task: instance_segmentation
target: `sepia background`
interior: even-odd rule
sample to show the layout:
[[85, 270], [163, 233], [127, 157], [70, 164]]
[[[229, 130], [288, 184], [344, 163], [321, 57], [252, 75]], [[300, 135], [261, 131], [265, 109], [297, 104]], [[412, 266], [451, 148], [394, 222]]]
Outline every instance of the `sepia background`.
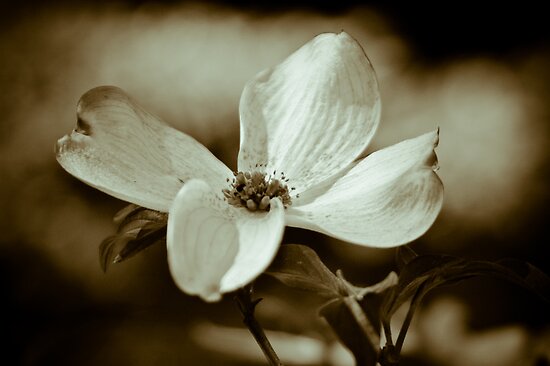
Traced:
[[[0, 267], [3, 310], [1, 324], [7, 342], [1, 358], [9, 365], [264, 365], [260, 351], [241, 325], [240, 315], [230, 297], [212, 305], [179, 292], [169, 276], [165, 248], [159, 244], [103, 273], [99, 267], [98, 244], [116, 230], [111, 217], [126, 204], [88, 187], [65, 173], [55, 161], [54, 142], [75, 127], [75, 104], [85, 91], [99, 85], [116, 85], [127, 91], [147, 109], [204, 144], [231, 168], [235, 168], [239, 141], [238, 101], [244, 84], [258, 72], [277, 63], [319, 33], [346, 31], [364, 47], [378, 74], [383, 102], [382, 122], [369, 152], [440, 127], [439, 174], [445, 184], [445, 202], [440, 216], [428, 233], [411, 245], [417, 252], [450, 254], [479, 259], [515, 258], [528, 261], [548, 272], [549, 142], [550, 56], [545, 12], [527, 3], [487, 8], [465, 2], [446, 2], [438, 7], [390, 6], [380, 2], [347, 1], [331, 3], [301, 1], [260, 4], [252, 2], [87, 2], [77, 6], [69, 2], [46, 6], [32, 2], [5, 9], [0, 16], [0, 122], [1, 208]], [[550, 365], [550, 320], [547, 304], [527, 291], [501, 281], [479, 278], [431, 293], [415, 320], [405, 344], [403, 365]], [[283, 287], [272, 279], [261, 277], [256, 287], [264, 300], [258, 308], [259, 321], [272, 331], [273, 344], [285, 363], [299, 365], [351, 365], [351, 359], [316, 313], [321, 300]], [[307, 244], [315, 248], [331, 270], [341, 268], [351, 282], [367, 285], [380, 280], [394, 268], [394, 250], [377, 250], [356, 246], [310, 232], [288, 229], [283, 242]]]

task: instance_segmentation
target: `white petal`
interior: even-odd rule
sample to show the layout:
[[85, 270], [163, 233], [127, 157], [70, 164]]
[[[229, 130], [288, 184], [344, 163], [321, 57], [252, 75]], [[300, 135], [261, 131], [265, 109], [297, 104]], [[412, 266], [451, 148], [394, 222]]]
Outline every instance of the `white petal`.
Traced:
[[72, 175], [90, 185], [117, 198], [152, 209], [168, 211], [172, 201], [184, 182], [192, 178], [208, 180], [220, 190], [226, 186], [226, 177], [232, 177], [230, 170], [194, 139], [168, 126], [152, 115], [145, 111], [121, 89], [109, 85], [92, 89], [83, 95], [78, 103], [77, 112], [78, 119], [76, 129], [59, 140], [56, 147], [57, 161]]
[[375, 73], [361, 46], [344, 32], [337, 34], [321, 34], [295, 52], [277, 67], [260, 73], [245, 87], [240, 101], [241, 141], [238, 166], [241, 171], [255, 170], [256, 164], [267, 164], [267, 172], [284, 172], [290, 179], [289, 186], [295, 187], [297, 192], [301, 192], [339, 172], [357, 157], [369, 143], [378, 125], [380, 112], [380, 97]]
[[199, 296], [207, 301], [218, 301], [223, 293], [231, 292], [248, 284], [264, 271], [272, 261], [280, 245], [284, 229], [284, 208], [278, 198], [271, 201], [271, 208], [269, 212], [251, 212], [245, 208], [232, 206], [221, 199], [219, 194], [203, 181], [191, 180], [184, 185], [177, 195], [169, 214], [167, 236], [168, 259], [171, 274], [179, 288], [186, 293]]
[[434, 149], [438, 142], [438, 130], [400, 143], [371, 154], [355, 166], [344, 176], [338, 180], [322, 195], [312, 202], [300, 206], [300, 201], [287, 210], [287, 225], [305, 228], [324, 233], [353, 243], [376, 247], [389, 247], [401, 245], [418, 238], [431, 226], [441, 209], [443, 197], [443, 185], [434, 171], [437, 161]]

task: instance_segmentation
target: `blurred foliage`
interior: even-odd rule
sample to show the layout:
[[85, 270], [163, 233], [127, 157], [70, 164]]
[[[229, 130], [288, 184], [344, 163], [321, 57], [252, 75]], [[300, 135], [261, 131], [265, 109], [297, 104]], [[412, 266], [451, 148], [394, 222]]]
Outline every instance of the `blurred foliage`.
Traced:
[[[357, 365], [374, 366], [378, 362], [384, 366], [398, 365], [406, 335], [414, 314], [426, 294], [437, 287], [454, 284], [476, 276], [487, 276], [506, 280], [524, 287], [538, 295], [544, 301], [550, 305], [550, 277], [532, 265], [518, 260], [503, 260], [496, 262], [471, 260], [444, 255], [416, 255], [412, 248], [402, 247], [397, 249], [396, 261], [400, 269], [398, 277], [392, 272], [387, 278], [375, 285], [364, 288], [356, 287], [344, 279], [340, 272], [336, 275], [332, 274], [312, 249], [298, 244], [288, 244], [282, 246], [275, 260], [266, 273], [276, 278], [287, 286], [315, 293], [330, 300], [320, 308], [320, 315], [324, 317], [343, 343], [354, 354]], [[393, 316], [406, 302], [410, 302], [407, 313], [395, 342], [392, 336], [391, 325]], [[386, 345], [380, 350], [380, 329], [384, 330]]]

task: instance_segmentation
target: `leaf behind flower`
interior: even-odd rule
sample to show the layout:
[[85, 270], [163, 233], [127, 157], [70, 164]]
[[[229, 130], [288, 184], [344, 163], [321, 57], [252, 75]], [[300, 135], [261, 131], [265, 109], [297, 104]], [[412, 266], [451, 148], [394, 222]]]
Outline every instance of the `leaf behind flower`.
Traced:
[[166, 235], [166, 225], [167, 215], [163, 213], [131, 204], [118, 212], [114, 218], [115, 223], [120, 224], [116, 234], [108, 237], [100, 244], [99, 249], [100, 265], [103, 271], [106, 272], [110, 264], [122, 262], [154, 244], [165, 241]]
[[313, 249], [303, 245], [293, 244], [282, 245], [275, 259], [265, 273], [275, 278], [290, 287], [315, 293], [320, 296], [328, 298], [332, 298], [339, 297], [346, 294], [346, 289], [341, 279], [332, 273], [323, 263]]

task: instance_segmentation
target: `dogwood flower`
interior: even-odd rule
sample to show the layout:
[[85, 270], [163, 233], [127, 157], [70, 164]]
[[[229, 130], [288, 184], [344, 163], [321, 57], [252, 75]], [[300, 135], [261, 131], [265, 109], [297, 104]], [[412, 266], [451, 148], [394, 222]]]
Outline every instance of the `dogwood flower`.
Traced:
[[380, 97], [375, 73], [361, 46], [349, 35], [343, 32], [339, 34], [321, 34], [303, 46], [276, 67], [261, 72], [245, 86], [239, 106], [241, 137], [237, 172], [233, 172], [193, 138], [168, 126], [144, 110], [121, 89], [111, 86], [98, 87], [83, 94], [77, 106], [77, 128], [57, 142], [57, 159], [64, 169], [80, 180], [112, 196], [151, 209], [168, 213], [167, 232], [167, 252], [170, 271], [178, 287], [186, 293], [199, 296], [207, 301], [218, 301], [222, 295], [247, 285], [267, 268], [279, 248], [285, 225], [313, 230], [356, 244], [381, 248], [402, 245], [419, 237], [432, 225], [442, 206], [443, 186], [435, 171], [437, 161], [434, 149], [438, 142], [437, 130], [378, 151], [356, 162], [371, 140], [379, 123]]

